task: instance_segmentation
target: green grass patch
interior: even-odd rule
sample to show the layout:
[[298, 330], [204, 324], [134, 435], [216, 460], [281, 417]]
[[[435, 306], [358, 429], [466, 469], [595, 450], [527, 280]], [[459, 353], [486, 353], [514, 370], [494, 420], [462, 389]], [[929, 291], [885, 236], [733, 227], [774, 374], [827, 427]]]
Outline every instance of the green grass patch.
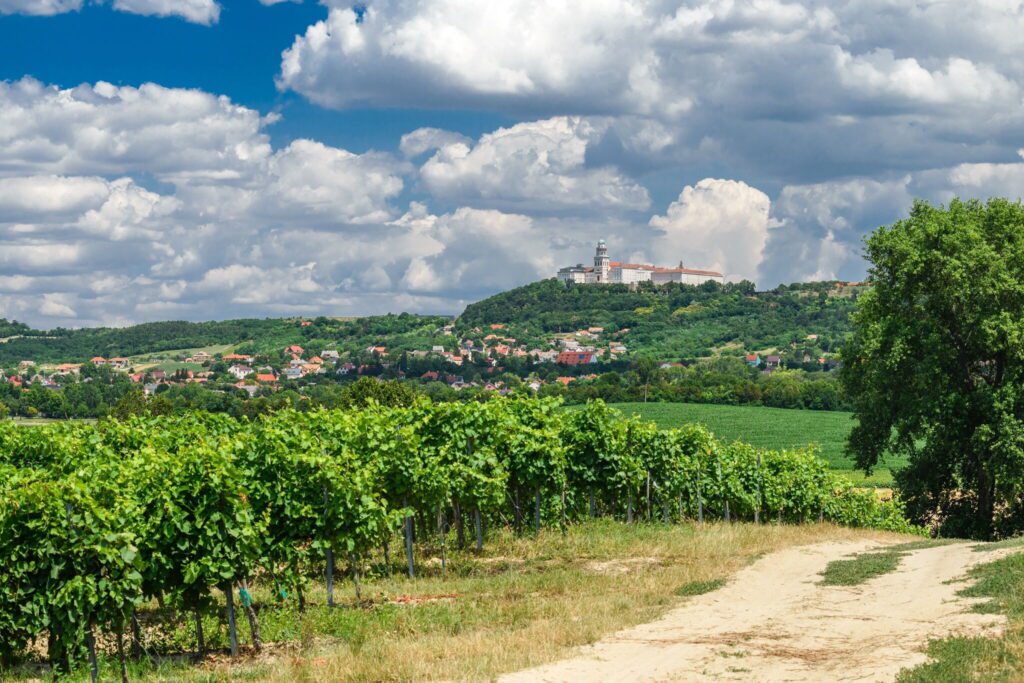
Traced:
[[856, 484], [883, 487], [892, 485], [892, 471], [907, 464], [904, 458], [888, 457], [868, 476], [854, 468], [854, 463], [845, 453], [848, 436], [856, 423], [852, 413], [837, 411], [819, 411], [773, 408], [757, 406], [740, 406], [676, 403], [623, 403], [612, 405], [626, 415], [637, 414], [643, 419], [653, 421], [661, 428], [670, 428], [689, 423], [703, 424], [719, 438], [728, 442], [739, 440], [758, 447], [778, 450], [803, 447], [813, 444], [819, 448], [820, 454], [834, 470], [841, 472]]
[[[955, 637], [931, 642], [927, 650], [932, 662], [902, 672], [896, 680], [900, 683], [929, 683], [933, 681], [1018, 681], [1024, 679], [1024, 553], [1019, 553], [973, 568], [968, 576], [976, 582], [959, 592], [962, 596], [989, 599], [975, 607], [976, 611], [983, 613], [998, 613], [1007, 615], [1009, 624], [1001, 637], [993, 639]], [[1008, 547], [1005, 542], [985, 545], [992, 548]]]
[[711, 580], [690, 582], [683, 585], [676, 589], [675, 594], [681, 597], [690, 597], [700, 595], [714, 591], [724, 586], [727, 580], [723, 578]]
[[912, 551], [939, 546], [949, 542], [940, 540], [924, 540], [891, 546], [860, 553], [848, 559], [835, 560], [829, 563], [822, 575], [822, 585], [850, 586], [858, 585], [879, 576], [895, 571], [903, 557]]

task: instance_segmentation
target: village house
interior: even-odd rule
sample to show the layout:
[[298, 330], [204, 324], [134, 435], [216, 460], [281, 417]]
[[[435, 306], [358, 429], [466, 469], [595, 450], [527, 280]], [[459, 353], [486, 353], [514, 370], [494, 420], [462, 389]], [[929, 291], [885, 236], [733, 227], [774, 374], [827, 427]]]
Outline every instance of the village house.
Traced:
[[185, 359], [186, 363], [202, 364], [207, 363], [213, 360], [213, 356], [205, 351], [198, 351], [190, 357]]
[[745, 356], [745, 360], [748, 365], [752, 367], [759, 367], [762, 363], [760, 356], [756, 354], [748, 354]]
[[254, 360], [252, 356], [248, 355], [231, 353], [223, 356], [222, 360], [227, 363], [236, 363], [244, 365], [250, 365]]
[[557, 355], [556, 363], [560, 364], [573, 366], [580, 365], [589, 364], [597, 362], [594, 352], [590, 351], [565, 351]]
[[243, 382], [239, 382], [234, 385], [236, 388], [247, 392], [250, 398], [254, 397], [260, 390], [260, 386], [253, 384], [246, 384]]
[[303, 347], [296, 345], [291, 345], [284, 348], [283, 354], [288, 355], [296, 355], [300, 356], [304, 354], [304, 350]]
[[765, 359], [765, 366], [769, 371], [781, 367], [782, 360], [779, 355], [768, 355]]
[[82, 364], [65, 363], [63, 364], [57, 365], [53, 374], [61, 376], [72, 374], [76, 375], [80, 374]]
[[130, 359], [126, 358], [122, 358], [114, 358], [109, 360], [109, 365], [113, 368], [119, 370], [127, 370], [131, 363]]
[[336, 350], [324, 350], [321, 352], [321, 356], [325, 361], [336, 362], [340, 359], [340, 353]]
[[256, 381], [262, 383], [277, 383], [277, 377], [272, 373], [260, 373], [256, 375]]
[[31, 360], [22, 360], [19, 364], [19, 371], [25, 371], [30, 369], [36, 366], [35, 362]]
[[236, 364], [228, 368], [228, 373], [235, 377], [237, 380], [242, 380], [255, 372], [251, 367], [244, 365]]

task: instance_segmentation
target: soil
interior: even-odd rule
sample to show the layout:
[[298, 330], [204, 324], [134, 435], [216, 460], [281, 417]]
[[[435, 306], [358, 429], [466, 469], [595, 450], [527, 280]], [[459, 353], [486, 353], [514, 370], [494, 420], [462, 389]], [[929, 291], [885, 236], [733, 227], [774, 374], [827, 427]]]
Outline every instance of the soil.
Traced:
[[634, 681], [893, 681], [901, 669], [925, 663], [927, 641], [954, 635], [995, 636], [1003, 626], [1005, 617], [970, 611], [977, 601], [956, 595], [967, 584], [965, 574], [974, 565], [998, 559], [1004, 552], [975, 552], [970, 544], [959, 543], [918, 550], [903, 557], [897, 570], [855, 586], [823, 586], [820, 575], [830, 561], [880, 546], [872, 542], [843, 542], [797, 547], [764, 557], [740, 572], [719, 590], [691, 598], [656, 621], [626, 630], [575, 651], [569, 659], [504, 676], [504, 683], [603, 681], [622, 683]]

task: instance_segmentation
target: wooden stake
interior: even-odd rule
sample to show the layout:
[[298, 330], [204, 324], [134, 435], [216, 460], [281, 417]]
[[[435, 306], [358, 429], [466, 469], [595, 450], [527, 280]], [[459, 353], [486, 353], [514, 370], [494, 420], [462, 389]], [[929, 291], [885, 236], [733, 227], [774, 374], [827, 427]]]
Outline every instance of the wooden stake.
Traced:
[[226, 597], [230, 648], [231, 656], [234, 657], [238, 655], [238, 642], [233, 585], [229, 583], [224, 586], [224, 592]]
[[96, 646], [95, 637], [91, 625], [86, 632], [85, 636], [88, 653], [88, 657], [90, 668], [90, 678], [93, 683], [98, 682], [98, 664], [96, 652]]

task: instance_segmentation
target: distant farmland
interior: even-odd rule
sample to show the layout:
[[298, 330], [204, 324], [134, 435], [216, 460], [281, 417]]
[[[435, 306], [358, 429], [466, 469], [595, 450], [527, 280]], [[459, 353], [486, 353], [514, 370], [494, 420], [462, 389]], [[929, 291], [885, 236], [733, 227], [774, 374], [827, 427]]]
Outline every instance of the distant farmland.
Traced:
[[887, 486], [893, 483], [890, 468], [898, 469], [906, 461], [890, 459], [866, 478], [861, 471], [854, 471], [852, 460], [844, 455], [846, 441], [854, 423], [849, 412], [780, 409], [754, 406], [738, 406], [672, 403], [621, 403], [613, 406], [627, 415], [635, 413], [645, 419], [654, 421], [663, 429], [690, 423], [701, 423], [721, 439], [727, 441], [740, 440], [756, 446], [774, 449], [792, 448], [815, 444], [819, 447], [821, 456], [826, 459], [835, 470], [844, 472], [852, 481], [878, 486]]

